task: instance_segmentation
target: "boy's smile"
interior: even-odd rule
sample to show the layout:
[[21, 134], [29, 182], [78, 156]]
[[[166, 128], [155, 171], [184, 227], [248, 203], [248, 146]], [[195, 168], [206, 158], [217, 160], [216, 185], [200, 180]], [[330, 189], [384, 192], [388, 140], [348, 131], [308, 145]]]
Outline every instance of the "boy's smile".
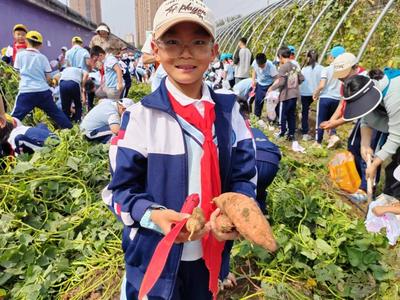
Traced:
[[203, 76], [209, 65], [213, 61], [218, 50], [218, 46], [214, 44], [213, 39], [207, 31], [201, 26], [193, 22], [182, 22], [170, 28], [160, 39], [153, 41], [152, 45], [156, 58], [163, 66], [173, 84], [188, 96], [194, 98], [201, 98], [201, 88], [203, 80]]

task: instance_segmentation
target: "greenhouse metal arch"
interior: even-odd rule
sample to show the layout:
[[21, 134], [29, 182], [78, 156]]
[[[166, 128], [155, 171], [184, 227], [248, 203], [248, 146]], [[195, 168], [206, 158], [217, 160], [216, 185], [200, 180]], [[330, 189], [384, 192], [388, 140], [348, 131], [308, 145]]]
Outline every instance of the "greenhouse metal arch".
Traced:
[[279, 48], [283, 45], [293, 45], [297, 49], [296, 57], [299, 61], [303, 60], [305, 52], [310, 49], [316, 49], [320, 54], [319, 63], [323, 62], [330, 48], [339, 44], [345, 46], [346, 50], [355, 54], [368, 68], [378, 64], [382, 65], [400, 64], [400, 25], [393, 20], [400, 8], [400, 0], [371, 1], [363, 0], [279, 0], [262, 9], [228, 23], [218, 29], [217, 40], [220, 46], [220, 52], [233, 53], [237, 47], [238, 40], [242, 37], [248, 38], [248, 48], [252, 50], [253, 54], [260, 52], [266, 53], [269, 59], [274, 59]]

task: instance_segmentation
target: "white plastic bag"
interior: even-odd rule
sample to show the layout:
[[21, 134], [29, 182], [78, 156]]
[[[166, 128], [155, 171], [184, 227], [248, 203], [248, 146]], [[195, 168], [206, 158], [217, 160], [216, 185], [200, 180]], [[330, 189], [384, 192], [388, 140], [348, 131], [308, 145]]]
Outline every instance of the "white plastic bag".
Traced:
[[276, 107], [279, 103], [279, 96], [280, 94], [278, 90], [273, 90], [275, 91], [269, 92], [267, 93], [265, 97], [266, 105], [267, 109], [267, 113], [268, 119], [272, 121], [276, 119]]
[[389, 245], [395, 245], [400, 235], [400, 221], [397, 215], [391, 213], [387, 213], [380, 217], [376, 216], [373, 212], [372, 209], [377, 206], [386, 206], [392, 204], [388, 200], [383, 197], [381, 197], [369, 204], [369, 209], [365, 223], [367, 231], [375, 233], [380, 233], [381, 229], [386, 228], [386, 235], [389, 241]]

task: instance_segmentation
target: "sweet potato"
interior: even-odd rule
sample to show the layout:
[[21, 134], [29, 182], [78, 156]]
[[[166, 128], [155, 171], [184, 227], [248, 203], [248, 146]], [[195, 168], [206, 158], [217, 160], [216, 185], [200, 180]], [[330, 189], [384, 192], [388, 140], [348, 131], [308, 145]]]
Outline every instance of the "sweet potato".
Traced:
[[215, 220], [218, 231], [222, 232], [223, 233], [228, 233], [232, 232], [235, 228], [235, 226], [228, 217], [224, 214], [221, 214], [217, 216], [216, 220]]
[[194, 233], [199, 231], [203, 229], [205, 225], [206, 222], [205, 217], [203, 211], [200, 207], [195, 207], [192, 214], [189, 218], [186, 224], [186, 228], [190, 235], [188, 239], [191, 241], [191, 239]]
[[214, 203], [220, 208], [222, 213], [226, 215], [235, 226], [236, 229], [244, 238], [253, 243], [261, 246], [267, 250], [273, 252], [278, 248], [270, 226], [266, 218], [254, 200], [244, 195], [237, 193], [225, 193], [213, 199]]

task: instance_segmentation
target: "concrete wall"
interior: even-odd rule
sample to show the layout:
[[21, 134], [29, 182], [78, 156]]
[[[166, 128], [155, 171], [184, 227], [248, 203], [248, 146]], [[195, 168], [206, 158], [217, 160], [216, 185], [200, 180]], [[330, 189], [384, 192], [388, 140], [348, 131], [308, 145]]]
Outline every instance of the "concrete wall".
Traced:
[[68, 16], [68, 11], [65, 12], [65, 18], [59, 15], [59, 11], [52, 12], [44, 8], [44, 3], [42, 7], [25, 0], [0, 0], [0, 18], [1, 22], [0, 31], [0, 49], [12, 43], [12, 29], [15, 24], [21, 23], [27, 26], [29, 30], [38, 30], [43, 36], [44, 41], [41, 51], [51, 60], [57, 58], [60, 52], [62, 46], [70, 47], [72, 37], [77, 35], [83, 38], [85, 45], [89, 44], [90, 40], [93, 35], [92, 29], [88, 27], [80, 25], [72, 21], [70, 16]]

